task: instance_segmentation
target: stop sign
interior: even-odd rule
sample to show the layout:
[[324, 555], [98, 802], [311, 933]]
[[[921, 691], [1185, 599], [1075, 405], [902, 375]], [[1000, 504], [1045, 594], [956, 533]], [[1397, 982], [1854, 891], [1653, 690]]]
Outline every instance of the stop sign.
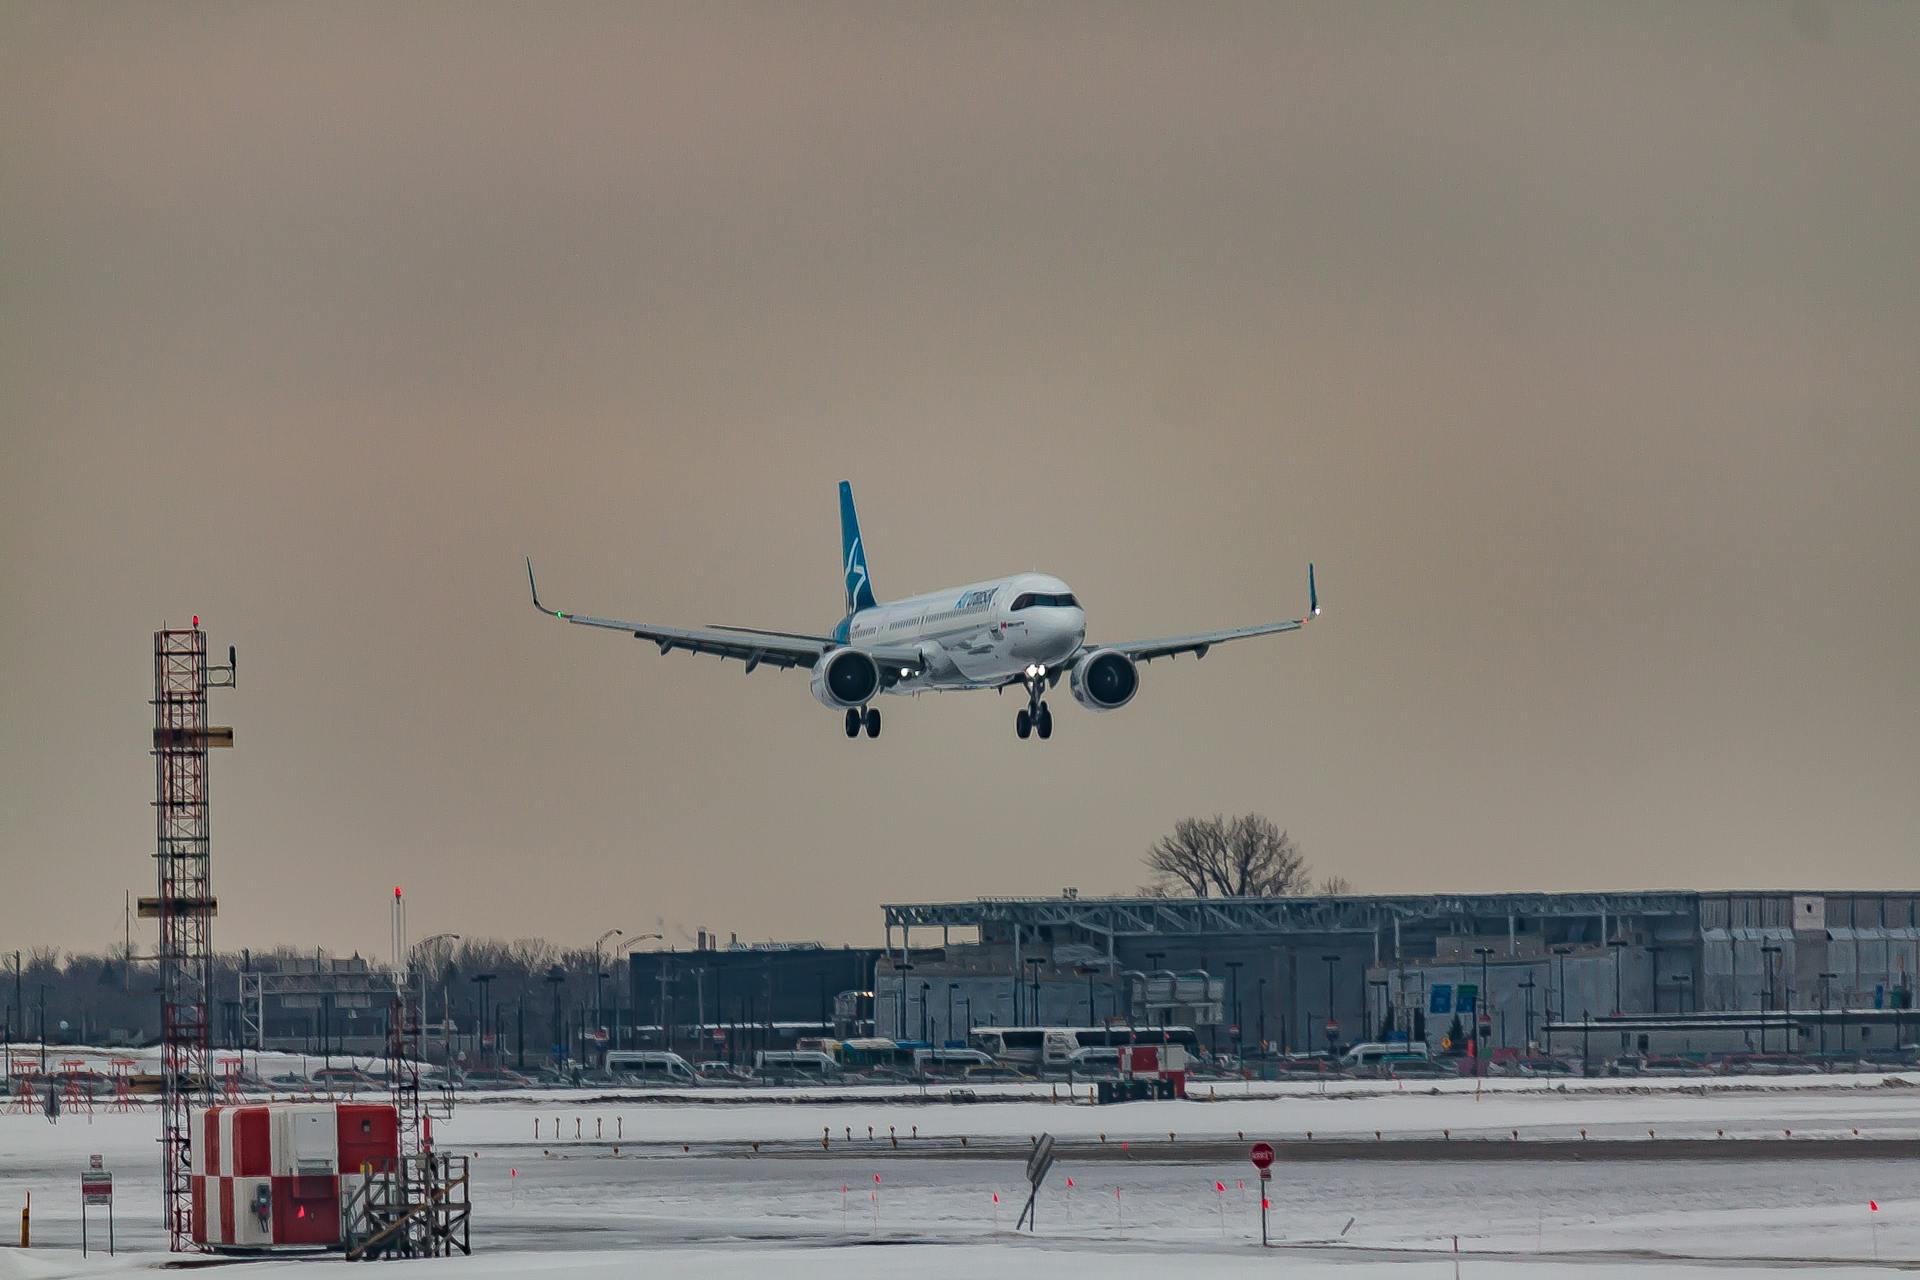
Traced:
[[1262, 1141], [1253, 1145], [1250, 1152], [1250, 1158], [1255, 1167], [1264, 1172], [1273, 1164], [1275, 1156], [1274, 1150], [1270, 1143]]

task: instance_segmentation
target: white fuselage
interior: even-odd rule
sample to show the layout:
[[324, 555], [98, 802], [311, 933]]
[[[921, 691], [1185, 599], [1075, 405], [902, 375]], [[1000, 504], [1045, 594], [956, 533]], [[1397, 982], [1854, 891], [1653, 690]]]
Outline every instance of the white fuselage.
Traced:
[[1047, 575], [1028, 572], [882, 604], [855, 613], [841, 623], [845, 643], [853, 647], [911, 647], [919, 649], [925, 670], [891, 685], [888, 691], [904, 695], [926, 690], [995, 687], [1022, 676], [1035, 666], [1053, 670], [1080, 647], [1085, 635], [1085, 614], [1064, 582]]

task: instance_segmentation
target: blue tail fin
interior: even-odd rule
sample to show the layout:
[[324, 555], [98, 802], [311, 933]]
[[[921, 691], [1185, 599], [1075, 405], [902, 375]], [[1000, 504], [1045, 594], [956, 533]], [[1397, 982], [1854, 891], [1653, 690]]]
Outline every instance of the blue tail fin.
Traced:
[[849, 615], [877, 605], [868, 571], [866, 550], [863, 543], [849, 482], [841, 481], [839, 489], [843, 566], [846, 611]]

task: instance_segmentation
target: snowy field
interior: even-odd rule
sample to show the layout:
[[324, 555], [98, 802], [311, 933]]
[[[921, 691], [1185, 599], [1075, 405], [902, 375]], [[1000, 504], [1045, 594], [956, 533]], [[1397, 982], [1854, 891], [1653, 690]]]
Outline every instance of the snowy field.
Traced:
[[[1236, 1274], [1258, 1271], [1349, 1279], [1453, 1275], [1456, 1237], [1461, 1275], [1722, 1276], [1733, 1274], [1868, 1275], [1920, 1269], [1920, 1094], [1912, 1077], [1849, 1076], [1752, 1081], [1506, 1081], [1408, 1085], [1220, 1087], [1216, 1100], [1095, 1107], [1037, 1092], [965, 1105], [919, 1099], [919, 1090], [797, 1092], [732, 1098], [703, 1090], [680, 1102], [609, 1101], [594, 1091], [482, 1096], [435, 1127], [442, 1147], [474, 1156], [474, 1259], [380, 1265], [412, 1274], [626, 1276], [641, 1268], [707, 1276], [956, 1274], [1088, 1264], [1113, 1277]], [[155, 1115], [150, 1107], [131, 1115], [0, 1116], [0, 1199], [10, 1225], [25, 1192], [34, 1192], [34, 1250], [0, 1250], [0, 1280], [148, 1271], [162, 1264]], [[77, 1173], [97, 1151], [116, 1175], [120, 1258], [80, 1260]], [[1031, 1134], [1057, 1135], [1062, 1153], [1040, 1201], [1036, 1235], [1011, 1234], [1025, 1194], [1022, 1166]], [[1278, 1250], [1259, 1250], [1257, 1184], [1243, 1150], [1256, 1137], [1280, 1144], [1271, 1218]], [[310, 1272], [329, 1260], [249, 1263], [250, 1273]]]

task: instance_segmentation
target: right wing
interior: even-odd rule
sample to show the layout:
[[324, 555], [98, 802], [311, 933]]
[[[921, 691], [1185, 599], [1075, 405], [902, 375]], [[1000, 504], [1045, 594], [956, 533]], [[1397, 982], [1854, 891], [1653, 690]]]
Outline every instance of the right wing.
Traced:
[[1150, 640], [1103, 644], [1087, 643], [1062, 666], [1068, 666], [1083, 654], [1098, 649], [1120, 651], [1139, 663], [1189, 652], [1203, 658], [1213, 645], [1241, 639], [1300, 630], [1320, 613], [1313, 567], [1309, 564], [1309, 612], [1301, 618]]
[[[677, 650], [743, 661], [749, 673], [762, 664], [784, 669], [797, 666], [810, 668], [827, 652], [839, 646], [832, 638], [789, 633], [720, 629], [686, 629], [578, 614], [548, 607], [539, 598], [529, 557], [527, 564], [530, 592], [535, 611], [572, 624], [626, 632], [636, 638], [652, 642], [663, 655]], [[922, 662], [917, 650], [884, 647], [864, 649], [883, 665], [918, 672]]]

